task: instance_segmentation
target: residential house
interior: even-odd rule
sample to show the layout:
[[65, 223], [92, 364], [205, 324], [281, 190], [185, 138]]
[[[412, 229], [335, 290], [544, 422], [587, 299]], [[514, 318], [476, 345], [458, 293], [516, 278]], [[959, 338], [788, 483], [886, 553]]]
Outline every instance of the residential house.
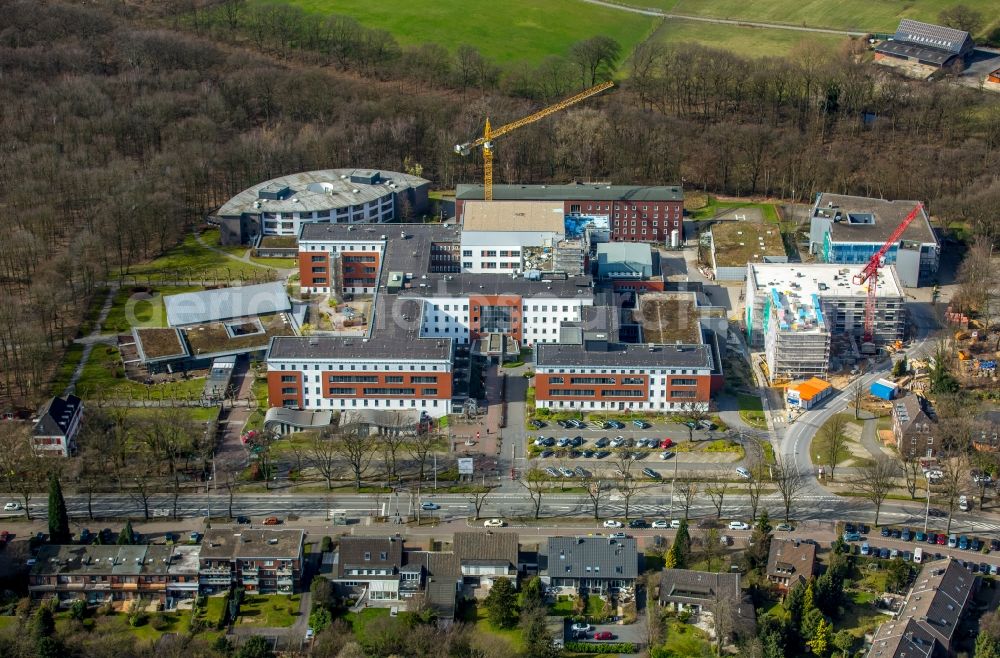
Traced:
[[777, 585], [779, 590], [786, 592], [799, 582], [805, 582], [814, 574], [816, 555], [816, 545], [811, 543], [795, 540], [774, 538], [771, 542], [766, 571], [767, 580]]
[[34, 423], [31, 440], [34, 450], [40, 454], [67, 457], [76, 450], [76, 437], [79, 431], [83, 415], [83, 404], [81, 399], [74, 395], [69, 395], [65, 398], [53, 397], [42, 406]]
[[94, 604], [110, 601], [126, 601], [141, 598], [170, 605], [178, 599], [195, 597], [198, 592], [198, 574], [197, 561], [191, 559], [199, 550], [198, 546], [132, 545], [118, 546], [64, 545], [50, 545], [41, 547], [29, 575], [29, 593], [34, 598], [55, 598], [59, 600], [84, 600]]
[[234, 586], [253, 594], [288, 593], [294, 592], [301, 579], [304, 562], [304, 530], [244, 529], [210, 529], [203, 538], [199, 555], [199, 575], [201, 592], [207, 594], [224, 591]]
[[596, 536], [579, 536], [575, 537], [552, 537], [548, 539], [544, 555], [539, 555], [539, 568], [542, 581], [551, 587], [568, 589], [602, 595], [612, 593], [624, 588], [633, 588], [639, 571], [639, 555], [634, 537], [613, 538]]
[[752, 601], [743, 595], [740, 584], [740, 573], [719, 573], [677, 569], [665, 569], [661, 575], [659, 594], [659, 605], [678, 611], [689, 611], [696, 616], [704, 612], [711, 612], [718, 631], [719, 627], [718, 615], [727, 615], [724, 626], [728, 629], [725, 633], [729, 638], [753, 636], [756, 626], [756, 618]]
[[911, 393], [893, 401], [892, 409], [893, 425], [892, 431], [899, 451], [901, 455], [911, 458], [934, 457], [939, 445], [935, 438], [936, 430], [936, 420], [927, 411], [926, 401], [919, 395]]
[[508, 578], [516, 587], [518, 572], [518, 537], [517, 533], [503, 532], [482, 531], [478, 532], [456, 532], [453, 541], [453, 552], [458, 560], [464, 584], [481, 588], [484, 594], [489, 591], [497, 578]]
[[884, 623], [877, 629], [867, 658], [896, 658], [933, 657], [953, 655], [957, 629], [962, 616], [969, 606], [978, 584], [978, 578], [950, 557], [944, 565], [938, 561], [925, 565], [919, 574], [902, 607], [893, 620]]
[[366, 597], [370, 601], [397, 601], [400, 597], [400, 581], [404, 577], [408, 580], [407, 590], [414, 590], [414, 581], [419, 583], [424, 577], [423, 570], [410, 569], [403, 573], [403, 540], [400, 536], [385, 537], [345, 536], [340, 539], [334, 581], [342, 591]]
[[976, 450], [980, 451], [993, 452], [1000, 450], [1000, 411], [990, 411], [979, 415], [977, 418], [979, 429], [979, 437], [974, 436], [973, 444]]

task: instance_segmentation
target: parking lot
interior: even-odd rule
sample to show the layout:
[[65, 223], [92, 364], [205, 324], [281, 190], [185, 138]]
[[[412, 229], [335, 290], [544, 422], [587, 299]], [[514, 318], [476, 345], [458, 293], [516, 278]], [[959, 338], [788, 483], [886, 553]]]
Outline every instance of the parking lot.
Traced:
[[[639, 615], [637, 622], [630, 624], [592, 624], [590, 630], [586, 632], [586, 639], [575, 637], [570, 624], [566, 624], [566, 641], [580, 641], [598, 644], [605, 642], [629, 642], [641, 646], [646, 640], [646, 630], [645, 615]], [[594, 640], [595, 633], [607, 632], [612, 634], [612, 639], [606, 640]]]
[[[954, 533], [947, 535], [931, 527], [927, 533], [915, 528], [886, 528], [874, 529], [863, 526], [856, 529], [857, 539], [851, 538], [852, 551], [858, 555], [881, 559], [892, 559], [898, 557], [906, 561], [914, 561], [915, 549], [920, 548], [922, 555], [921, 562], [925, 563], [950, 557], [962, 561], [973, 573], [983, 573], [982, 565], [986, 565], [986, 572], [995, 575], [1000, 571], [1000, 539], [991, 532], [989, 537]], [[848, 539], [847, 533], [852, 524], [846, 524], [844, 538]]]
[[694, 443], [689, 441], [689, 428], [679, 423], [644, 423], [642, 428], [631, 423], [620, 423], [621, 427], [601, 427], [590, 422], [583, 427], [561, 427], [554, 421], [536, 430], [529, 430], [526, 449], [534, 466], [546, 470], [551, 469], [550, 477], [582, 477], [591, 473], [614, 468], [612, 463], [623, 453], [638, 464], [635, 470], [637, 474], [644, 468], [649, 468], [661, 475], [662, 469], [673, 468], [672, 462], [676, 460], [686, 467], [731, 472], [742, 459], [739, 452], [716, 451], [708, 452], [703, 449], [710, 443], [720, 439], [728, 440], [727, 434], [721, 431], [701, 428], [690, 431]]

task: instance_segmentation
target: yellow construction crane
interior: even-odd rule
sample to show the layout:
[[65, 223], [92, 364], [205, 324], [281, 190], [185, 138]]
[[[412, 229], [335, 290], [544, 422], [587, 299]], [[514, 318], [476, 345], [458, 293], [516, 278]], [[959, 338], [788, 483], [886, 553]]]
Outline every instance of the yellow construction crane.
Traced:
[[491, 129], [488, 117], [486, 121], [483, 136], [471, 142], [454, 146], [455, 152], [461, 155], [469, 155], [476, 147], [482, 147], [484, 163], [484, 200], [491, 201], [493, 184], [492, 179], [493, 139], [508, 133], [516, 129], [539, 120], [564, 109], [614, 86], [613, 81], [607, 81], [586, 90], [530, 115], [504, 125], [496, 129]]

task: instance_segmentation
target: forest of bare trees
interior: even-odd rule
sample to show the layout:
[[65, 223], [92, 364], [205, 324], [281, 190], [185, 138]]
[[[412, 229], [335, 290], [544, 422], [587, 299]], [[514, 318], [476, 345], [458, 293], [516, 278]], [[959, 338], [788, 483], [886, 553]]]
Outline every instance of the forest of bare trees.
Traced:
[[995, 97], [942, 82], [905, 82], [871, 65], [863, 50], [827, 50], [805, 41], [793, 58], [749, 60], [702, 47], [643, 44], [632, 55], [597, 37], [537, 64], [500, 67], [471, 47], [399, 46], [389, 34], [361, 27], [347, 17], [306, 15], [288, 6], [227, 1], [154, 3], [0, 0], [0, 95], [5, 111], [0, 136], [0, 204], [7, 218], [7, 237], [0, 244], [0, 394], [17, 404], [34, 405], [96, 288], [172, 245], [230, 195], [253, 183], [283, 173], [321, 167], [368, 166], [400, 170], [407, 158], [441, 189], [478, 178], [477, 162], [455, 157], [450, 146], [480, 130], [484, 115], [500, 123], [620, 69], [628, 74], [617, 90], [575, 110], [509, 135], [497, 156], [496, 177], [505, 183], [586, 180], [645, 183], [677, 183], [711, 192], [807, 199], [818, 190], [926, 200], [933, 214], [949, 220], [968, 219], [977, 234], [996, 242], [1000, 188], [1000, 107]]

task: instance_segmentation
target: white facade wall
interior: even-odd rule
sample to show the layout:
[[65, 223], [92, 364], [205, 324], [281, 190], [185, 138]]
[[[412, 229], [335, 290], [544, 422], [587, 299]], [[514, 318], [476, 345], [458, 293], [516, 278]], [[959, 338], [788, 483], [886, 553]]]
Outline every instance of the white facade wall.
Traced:
[[469, 273], [506, 273], [516, 271], [523, 271], [524, 247], [552, 247], [563, 235], [549, 231], [468, 231], [462, 233], [461, 246], [461, 255], [462, 271]]
[[263, 212], [261, 218], [263, 235], [286, 236], [298, 236], [303, 223], [378, 223], [391, 221], [394, 216], [394, 195], [390, 193], [366, 203], [338, 208], [327, 211], [273, 213]]
[[585, 299], [567, 299], [540, 297], [522, 298], [522, 310], [523, 326], [522, 335], [524, 344], [529, 346], [538, 343], [557, 343], [559, 339], [559, 330], [561, 322], [579, 322], [582, 317], [582, 307], [593, 305], [593, 299], [589, 297]]
[[454, 338], [458, 343], [467, 344], [470, 340], [470, 326], [469, 301], [467, 297], [440, 298], [436, 297], [424, 299], [420, 334], [421, 338]]
[[411, 399], [385, 398], [324, 398], [322, 377], [325, 372], [355, 372], [359, 373], [388, 372], [441, 372], [452, 373], [452, 361], [426, 360], [397, 360], [357, 359], [339, 360], [327, 359], [282, 361], [268, 360], [268, 372], [302, 373], [302, 394], [303, 408], [309, 410], [402, 409], [414, 409], [427, 412], [431, 417], [442, 417], [450, 412], [450, 400], [425, 398]]

